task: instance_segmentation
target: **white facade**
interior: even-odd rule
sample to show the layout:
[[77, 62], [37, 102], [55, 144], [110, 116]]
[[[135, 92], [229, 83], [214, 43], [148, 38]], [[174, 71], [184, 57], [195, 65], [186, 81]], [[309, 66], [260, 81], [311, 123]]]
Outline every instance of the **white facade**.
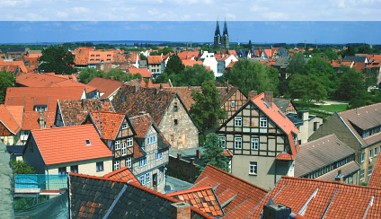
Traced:
[[209, 53], [208, 51], [204, 51], [200, 58], [203, 62], [203, 66], [207, 66], [210, 67], [210, 70], [213, 71], [215, 77], [219, 77], [222, 76], [222, 73], [218, 73], [217, 68], [218, 63], [214, 55], [214, 53]]

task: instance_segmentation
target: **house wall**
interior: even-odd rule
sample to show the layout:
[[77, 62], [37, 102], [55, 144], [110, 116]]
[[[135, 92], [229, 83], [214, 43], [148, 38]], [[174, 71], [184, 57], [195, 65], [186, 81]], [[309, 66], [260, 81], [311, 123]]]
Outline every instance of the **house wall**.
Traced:
[[19, 132], [15, 135], [10, 132], [3, 124], [3, 123], [0, 122], [0, 140], [6, 145], [13, 145], [17, 143], [20, 137], [20, 132]]
[[[96, 176], [102, 176], [108, 173], [112, 172], [112, 157], [107, 157], [109, 158], [104, 158], [89, 160], [75, 162], [59, 164], [55, 165], [50, 165], [46, 167], [46, 174], [59, 174], [58, 172], [58, 168], [65, 167], [67, 172], [70, 172], [70, 167], [73, 166], [78, 165], [78, 173]], [[103, 162], [104, 171], [96, 171], [96, 163], [99, 162]]]
[[[225, 119], [221, 120], [220, 121], [220, 125], [221, 125], [229, 118], [239, 109], [247, 102], [247, 98], [243, 93], [238, 90], [222, 105], [222, 108], [226, 111], [226, 115]], [[235, 101], [234, 102], [234, 103], [231, 102]]]
[[[167, 140], [171, 145], [170, 150], [177, 150], [193, 148], [198, 147], [199, 142], [198, 141], [198, 130], [191, 119], [186, 110], [177, 97], [175, 97], [170, 104], [165, 113], [159, 125], [159, 128]], [[175, 124], [175, 120], [177, 120], [177, 125]], [[175, 109], [177, 104], [177, 112]]]
[[29, 139], [27, 142], [23, 157], [23, 160], [31, 166], [35, 168], [37, 174], [45, 174], [45, 164], [42, 157], [40, 152], [38, 148], [32, 135], [30, 135]]
[[[250, 102], [233, 117], [226, 122], [218, 131], [218, 134], [223, 138], [225, 138], [226, 146], [233, 154], [232, 165], [232, 174], [249, 181], [264, 188], [272, 188], [277, 180], [279, 180], [282, 175], [293, 176], [294, 166], [292, 161], [276, 161], [275, 159], [277, 155], [283, 152], [287, 152], [290, 150], [287, 135], [268, 118], [267, 127], [260, 127], [260, 117], [267, 116], [260, 111], [254, 104]], [[249, 170], [250, 162], [257, 162], [257, 175], [250, 175]], [[235, 148], [235, 137], [242, 137], [242, 149]], [[251, 148], [251, 138], [258, 138], [259, 142], [258, 149]], [[242, 126], [235, 125], [235, 117], [242, 117]]]

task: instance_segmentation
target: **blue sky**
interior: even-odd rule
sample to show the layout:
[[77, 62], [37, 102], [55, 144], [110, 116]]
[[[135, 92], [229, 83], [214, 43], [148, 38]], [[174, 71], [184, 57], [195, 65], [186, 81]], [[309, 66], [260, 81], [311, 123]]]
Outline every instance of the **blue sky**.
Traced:
[[0, 43], [70, 42], [75, 41], [116, 40], [147, 40], [197, 42], [212, 42], [216, 20], [227, 20], [230, 34], [231, 41], [247, 43], [249, 39], [258, 43], [273, 43], [277, 42], [296, 43], [302, 42], [321, 43], [349, 43], [353, 42], [362, 43], [381, 44], [381, 0], [271, 0], [168, 0], [4, 0], [0, 0]]

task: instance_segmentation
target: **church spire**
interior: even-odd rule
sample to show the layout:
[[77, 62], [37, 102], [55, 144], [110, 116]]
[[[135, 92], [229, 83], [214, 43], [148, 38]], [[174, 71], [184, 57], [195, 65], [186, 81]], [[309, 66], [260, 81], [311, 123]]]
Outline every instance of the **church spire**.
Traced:
[[225, 18], [223, 33], [223, 35], [228, 35], [228, 32], [226, 20]]
[[216, 25], [215, 36], [220, 36], [220, 32], [219, 23], [217, 20]]

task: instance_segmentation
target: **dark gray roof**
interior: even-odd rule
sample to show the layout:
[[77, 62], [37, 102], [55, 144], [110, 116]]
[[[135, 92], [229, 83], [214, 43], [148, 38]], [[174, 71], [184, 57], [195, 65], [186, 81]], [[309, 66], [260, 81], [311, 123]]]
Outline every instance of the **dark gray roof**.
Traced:
[[[102, 218], [105, 216], [109, 216], [106, 218], [173, 218], [174, 210], [172, 204], [179, 201], [139, 185], [124, 183], [120, 181], [113, 180], [78, 174], [70, 174], [69, 178], [70, 188], [70, 200], [71, 214], [72, 218]], [[191, 212], [192, 216], [196, 216], [203, 218], [203, 216], [192, 210]]]
[[287, 108], [291, 101], [290, 99], [277, 98], [273, 98], [273, 101], [278, 108], [283, 112], [285, 112]]
[[139, 62], [139, 67], [142, 68], [147, 68], [147, 60], [141, 60], [137, 61]]
[[364, 56], [345, 56], [343, 60], [344, 61], [349, 61], [360, 62], [365, 63], [366, 59], [366, 57]]
[[315, 179], [324, 180], [335, 180], [336, 176], [338, 175], [338, 171], [341, 171], [341, 174], [345, 177], [356, 172], [360, 169], [360, 165], [355, 161], [352, 161], [348, 163], [327, 173]]
[[295, 176], [298, 177], [303, 176], [309, 173], [328, 165], [352, 155], [355, 153], [354, 150], [338, 139], [335, 134], [332, 134], [304, 144], [302, 144], [296, 156], [295, 163]]

